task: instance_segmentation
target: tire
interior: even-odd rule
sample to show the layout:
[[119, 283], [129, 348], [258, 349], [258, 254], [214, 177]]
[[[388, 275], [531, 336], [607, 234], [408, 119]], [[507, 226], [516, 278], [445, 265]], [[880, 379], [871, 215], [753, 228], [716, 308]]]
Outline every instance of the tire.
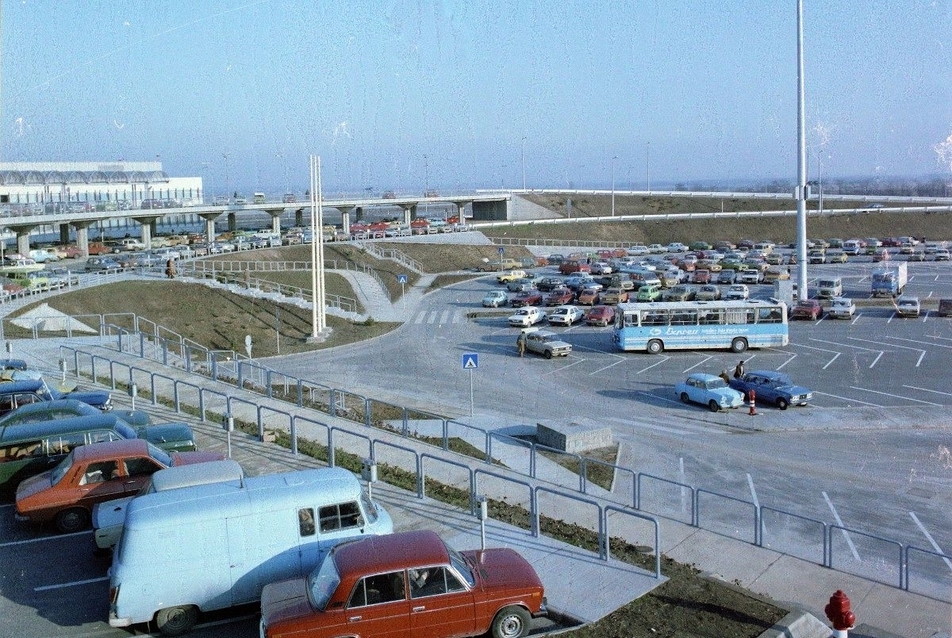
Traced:
[[496, 615], [492, 623], [491, 630], [491, 634], [492, 638], [521, 638], [528, 633], [531, 618], [529, 614], [523, 607], [511, 606], [500, 610]]
[[709, 401], [708, 408], [709, 406], [710, 411], [714, 412], [718, 412], [720, 409], [720, 407], [717, 402], [712, 399], [713, 400]]
[[680, 400], [684, 403], [689, 403], [689, 397], [687, 393], [683, 392], [680, 395]]
[[653, 354], [657, 355], [662, 353], [664, 349], [663, 342], [657, 339], [653, 339], [648, 342], [647, 347], [647, 351], [649, 354]]
[[62, 533], [72, 533], [84, 530], [90, 526], [90, 515], [87, 510], [80, 508], [73, 508], [59, 512], [53, 520], [58, 531]]
[[551, 359], [553, 355], [551, 350], [546, 350], [543, 355], [545, 359]]
[[781, 397], [776, 400], [776, 406], [781, 410], [785, 410], [788, 408], [789, 404], [787, 400]]
[[166, 636], [176, 636], [184, 634], [190, 631], [197, 622], [198, 614], [197, 608], [193, 606], [182, 606], [180, 607], [172, 607], [159, 610], [156, 614], [156, 623], [157, 627], [162, 634]]
[[748, 346], [748, 343], [746, 339], [742, 337], [736, 337], [732, 340], [730, 348], [732, 352], [737, 353], [741, 353], [747, 350]]

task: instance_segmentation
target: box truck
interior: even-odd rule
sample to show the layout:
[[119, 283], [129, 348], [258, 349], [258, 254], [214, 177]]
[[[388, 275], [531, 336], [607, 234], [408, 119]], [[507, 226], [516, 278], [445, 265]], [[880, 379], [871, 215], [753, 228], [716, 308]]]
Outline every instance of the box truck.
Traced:
[[907, 282], [907, 262], [899, 262], [891, 265], [878, 267], [872, 272], [871, 279], [871, 293], [873, 297], [884, 296], [896, 297], [902, 294]]

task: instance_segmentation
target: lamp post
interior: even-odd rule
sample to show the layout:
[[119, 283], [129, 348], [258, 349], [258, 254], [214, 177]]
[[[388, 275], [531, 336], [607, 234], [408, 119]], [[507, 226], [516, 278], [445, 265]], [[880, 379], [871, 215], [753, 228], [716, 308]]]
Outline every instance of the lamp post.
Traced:
[[611, 201], [611, 216], [614, 217], [615, 215], [615, 161], [617, 160], [617, 156], [613, 156], [611, 164], [611, 186], [612, 190]]
[[526, 136], [523, 136], [522, 141], [522, 158], [521, 156], [522, 164], [522, 188], [525, 193], [526, 190], [526, 182], [525, 159], [525, 152]]
[[229, 170], [228, 161], [229, 157], [227, 153], [223, 153], [222, 156], [224, 160], [225, 178], [226, 189], [225, 196], [230, 199], [229, 189], [230, 190], [229, 174]]
[[650, 191], [649, 169], [650, 153], [650, 140], [646, 145], [646, 166], [645, 170], [646, 180], [646, 191]]

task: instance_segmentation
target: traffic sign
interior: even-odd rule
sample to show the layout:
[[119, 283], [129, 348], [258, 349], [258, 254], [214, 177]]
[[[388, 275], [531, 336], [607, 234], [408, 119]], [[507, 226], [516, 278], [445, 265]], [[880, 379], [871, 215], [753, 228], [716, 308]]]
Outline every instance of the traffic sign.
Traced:
[[469, 369], [470, 370], [478, 368], [478, 353], [464, 353], [462, 356], [462, 368], [465, 370]]
[[500, 246], [498, 249], [498, 253], [501, 255], [503, 255], [505, 250], [504, 247]]
[[408, 280], [406, 274], [398, 274], [398, 282], [402, 284], [406, 284]]

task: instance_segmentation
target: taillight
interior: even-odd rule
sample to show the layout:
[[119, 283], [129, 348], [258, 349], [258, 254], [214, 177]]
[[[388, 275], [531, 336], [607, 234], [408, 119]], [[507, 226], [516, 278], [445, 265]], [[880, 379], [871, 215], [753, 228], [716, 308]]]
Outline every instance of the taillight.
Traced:
[[119, 585], [114, 587], [110, 587], [109, 598], [111, 606], [116, 604], [119, 592]]

